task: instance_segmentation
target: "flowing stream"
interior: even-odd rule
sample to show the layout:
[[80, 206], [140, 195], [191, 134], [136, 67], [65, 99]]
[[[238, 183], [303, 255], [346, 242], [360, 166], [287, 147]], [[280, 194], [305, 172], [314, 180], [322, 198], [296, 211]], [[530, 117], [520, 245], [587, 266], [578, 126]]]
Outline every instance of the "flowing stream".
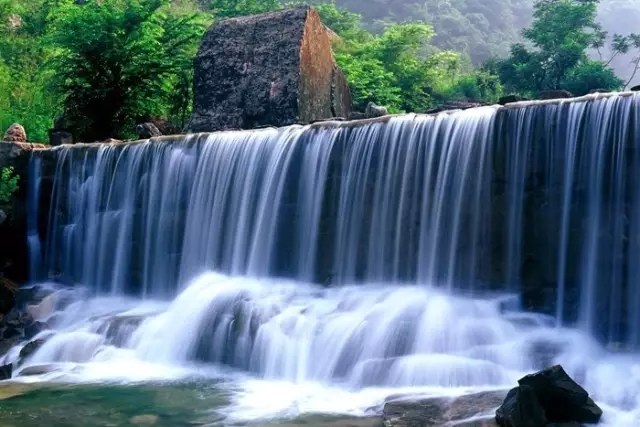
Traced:
[[[50, 326], [45, 343], [15, 375], [18, 381], [121, 382], [198, 379], [221, 380], [232, 393], [221, 412], [229, 422], [320, 413], [364, 415], [376, 412], [387, 396], [400, 393], [447, 395], [512, 387], [522, 375], [558, 362], [605, 408], [604, 424], [633, 427], [640, 424], [640, 262], [640, 126], [640, 95], [618, 94], [554, 102], [536, 102], [508, 107], [485, 107], [433, 116], [406, 115], [357, 123], [332, 123], [188, 136], [181, 140], [55, 148], [56, 164], [50, 206], [38, 206], [42, 163], [36, 154], [32, 163], [30, 215], [46, 208], [50, 212], [46, 236], [40, 236], [32, 219], [29, 236], [34, 258], [33, 277], [54, 276], [73, 287], [51, 284], [58, 289], [39, 305], [37, 315]], [[6, 355], [4, 362], [18, 359], [19, 346]], [[49, 366], [39, 375], [20, 375], [42, 366]]]

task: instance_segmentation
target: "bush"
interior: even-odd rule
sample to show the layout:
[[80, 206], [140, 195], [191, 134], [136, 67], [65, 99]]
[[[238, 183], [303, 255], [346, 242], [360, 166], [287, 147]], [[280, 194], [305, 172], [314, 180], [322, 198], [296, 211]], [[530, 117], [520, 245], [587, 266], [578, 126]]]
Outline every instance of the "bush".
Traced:
[[[65, 0], [52, 14], [48, 38], [56, 52], [52, 64], [56, 72], [53, 76], [54, 85], [62, 96], [66, 126], [72, 130], [79, 140], [99, 140], [111, 137], [124, 138], [133, 135], [136, 118], [142, 116], [172, 116], [185, 120], [191, 104], [183, 102], [191, 98], [192, 62], [207, 21], [202, 15], [192, 13], [176, 14], [169, 0], [94, 0], [79, 6], [72, 0]], [[177, 123], [181, 128], [185, 123]]]
[[18, 184], [19, 178], [16, 174], [15, 176], [13, 167], [8, 167], [0, 169], [0, 206], [4, 206], [8, 205], [11, 201], [14, 194], [18, 189]]

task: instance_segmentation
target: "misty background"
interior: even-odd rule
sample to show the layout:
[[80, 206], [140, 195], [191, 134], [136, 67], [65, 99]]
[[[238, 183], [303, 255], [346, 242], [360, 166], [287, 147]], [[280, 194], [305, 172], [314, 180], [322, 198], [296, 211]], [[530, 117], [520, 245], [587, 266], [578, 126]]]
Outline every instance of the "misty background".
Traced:
[[[362, 15], [370, 30], [377, 32], [388, 22], [401, 22], [411, 20], [420, 20], [432, 24], [436, 32], [433, 42], [438, 48], [466, 53], [471, 63], [478, 65], [492, 57], [507, 57], [510, 44], [521, 40], [520, 31], [531, 23], [533, 0], [335, 0], [337, 5]], [[625, 35], [636, 32], [640, 33], [640, 0], [600, 0], [598, 22], [609, 35], [609, 41], [615, 33]], [[615, 57], [611, 64], [617, 75], [626, 82], [631, 76], [633, 71], [631, 61], [638, 53], [633, 51], [628, 54]], [[608, 61], [612, 53], [606, 47], [600, 51], [603, 60]], [[640, 74], [633, 79], [632, 84], [640, 84]], [[595, 50], [592, 54], [594, 58], [600, 58]]]

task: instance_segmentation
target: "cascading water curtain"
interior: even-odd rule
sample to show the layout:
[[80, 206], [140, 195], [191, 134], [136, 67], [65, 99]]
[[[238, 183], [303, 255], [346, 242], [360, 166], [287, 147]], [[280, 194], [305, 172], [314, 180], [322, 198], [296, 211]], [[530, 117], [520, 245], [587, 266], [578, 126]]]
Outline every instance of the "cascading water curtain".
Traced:
[[279, 277], [336, 286], [357, 283], [418, 284], [473, 294], [490, 290], [520, 293], [524, 308], [553, 314], [559, 326], [575, 324], [605, 340], [637, 345], [640, 338], [640, 268], [635, 258], [640, 240], [640, 199], [636, 184], [639, 172], [638, 95], [607, 96], [595, 95], [579, 100], [481, 108], [431, 116], [408, 115], [358, 123], [335, 123], [190, 136], [181, 141], [160, 141], [131, 144], [56, 148], [57, 162], [46, 250], [47, 270], [105, 293], [171, 298], [197, 276], [210, 269], [234, 276]]

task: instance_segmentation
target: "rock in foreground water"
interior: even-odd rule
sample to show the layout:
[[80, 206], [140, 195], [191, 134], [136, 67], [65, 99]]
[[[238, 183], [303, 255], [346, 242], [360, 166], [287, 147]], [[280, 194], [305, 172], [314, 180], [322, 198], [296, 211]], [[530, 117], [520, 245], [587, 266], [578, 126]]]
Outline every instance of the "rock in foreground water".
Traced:
[[502, 405], [496, 412], [496, 420], [499, 425], [503, 427], [545, 427], [547, 421], [544, 408], [540, 404], [534, 391], [531, 387], [524, 385], [510, 390]]
[[519, 386], [511, 390], [496, 413], [496, 420], [501, 427], [543, 427], [549, 423], [584, 423], [593, 424], [598, 423], [602, 415], [602, 411], [589, 396], [588, 392], [573, 380], [559, 364], [532, 374], [528, 375], [518, 380]]

